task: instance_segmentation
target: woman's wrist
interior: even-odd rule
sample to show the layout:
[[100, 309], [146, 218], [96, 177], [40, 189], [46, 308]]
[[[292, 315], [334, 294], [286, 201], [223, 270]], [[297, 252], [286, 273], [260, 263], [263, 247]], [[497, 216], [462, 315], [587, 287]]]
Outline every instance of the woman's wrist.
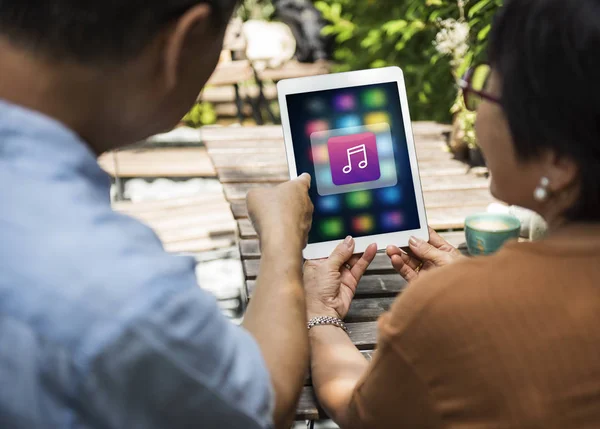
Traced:
[[307, 313], [309, 321], [316, 317], [323, 317], [321, 316], [332, 317], [342, 319], [340, 315], [335, 309], [331, 308], [320, 302], [307, 302]]

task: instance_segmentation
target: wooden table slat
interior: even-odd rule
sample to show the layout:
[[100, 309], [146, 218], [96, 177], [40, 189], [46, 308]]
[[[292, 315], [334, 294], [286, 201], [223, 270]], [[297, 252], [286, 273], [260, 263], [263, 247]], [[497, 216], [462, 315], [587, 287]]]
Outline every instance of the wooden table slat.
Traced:
[[[387, 274], [365, 275], [361, 280], [357, 289], [356, 296], [361, 298], [365, 297], [390, 296], [394, 296], [403, 290], [406, 285], [406, 283], [403, 278], [396, 273], [391, 274]], [[247, 280], [247, 287], [249, 295], [251, 297], [256, 287], [256, 280]]]
[[327, 414], [322, 409], [319, 405], [312, 386], [305, 386], [302, 391], [296, 411], [296, 420], [323, 420], [328, 418]]
[[375, 348], [377, 337], [377, 321], [372, 322], [350, 323], [347, 324], [350, 338], [355, 346], [360, 350], [371, 350]]
[[195, 253], [233, 246], [236, 240], [237, 224], [233, 217], [230, 206], [225, 199], [222, 192], [209, 192], [205, 194], [177, 198], [140, 202], [117, 202], [113, 203], [114, 210], [123, 214], [137, 219], [151, 227], [156, 233], [168, 252], [181, 253]]
[[237, 61], [223, 62], [218, 65], [206, 84], [207, 87], [225, 85], [233, 85], [245, 81], [252, 80], [254, 77], [254, 72], [249, 60], [239, 60]]
[[161, 148], [149, 148], [125, 150], [103, 154], [98, 161], [100, 165], [108, 174], [125, 178], [138, 177], [216, 177], [216, 172], [205, 148]]
[[[206, 141], [206, 136], [203, 134], [203, 141], [211, 154], [230, 153], [237, 153], [258, 152], [264, 149], [279, 149], [285, 152], [285, 146], [283, 136], [279, 139], [268, 139], [224, 140]], [[438, 149], [443, 153], [447, 145], [440, 135], [433, 137], [427, 136], [415, 136], [416, 146], [417, 150]]]
[[[374, 260], [368, 268], [367, 273], [373, 274], [377, 273], [382, 274], [396, 273], [392, 266], [389, 257], [383, 253], [378, 253]], [[257, 277], [259, 269], [260, 259], [247, 259], [243, 261], [246, 277], [250, 279]]]
[[276, 140], [283, 141], [283, 132], [282, 127], [277, 125], [270, 126], [242, 127], [238, 125], [224, 127], [222, 126], [211, 126], [203, 127], [201, 133], [202, 139], [207, 145], [212, 142], [227, 141], [236, 141], [253, 140], [258, 141], [271, 140], [275, 139]]
[[[202, 130], [202, 140], [207, 143], [219, 141], [263, 140], [275, 139], [279, 140], [283, 140], [283, 131], [281, 125], [274, 125], [272, 126], [248, 127], [232, 126], [228, 127], [216, 126], [204, 127]], [[418, 137], [424, 138], [425, 137], [437, 138], [444, 133], [451, 131], [451, 126], [432, 122], [413, 122], [412, 126], [412, 130], [416, 140], [418, 141]]]
[[187, 207], [191, 205], [209, 203], [216, 201], [226, 202], [223, 192], [221, 190], [215, 191], [208, 191], [197, 194], [182, 197], [163, 199], [151, 200], [135, 202], [128, 201], [118, 202], [113, 202], [112, 206], [117, 210], [124, 209], [134, 206], [136, 210], [146, 210], [150, 211], [155, 210], [159, 211], [176, 207]]
[[327, 62], [304, 63], [294, 60], [283, 63], [280, 67], [274, 68], [267, 68], [263, 70], [257, 71], [259, 78], [263, 81], [274, 81], [276, 82], [284, 79], [288, 79], [301, 77], [330, 74], [331, 64]]
[[208, 218], [216, 214], [220, 217], [225, 216], [233, 220], [230, 204], [222, 200], [203, 204], [191, 204], [185, 207], [166, 208], [162, 210], [139, 210], [135, 208], [135, 205], [131, 207], [115, 209], [115, 211], [138, 218], [147, 222], [164, 219], [172, 219], [180, 216], [185, 217]]
[[[234, 156], [239, 156], [243, 155], [256, 156], [263, 154], [274, 154], [285, 160], [286, 150], [283, 141], [268, 140], [264, 142], [258, 141], [232, 142], [226, 142], [210, 143], [206, 146], [216, 166], [222, 166], [231, 165], [231, 160], [223, 157], [221, 155]], [[419, 161], [430, 158], [442, 159], [448, 160], [448, 153], [446, 149], [446, 145], [438, 139], [433, 140], [425, 140], [419, 143], [416, 147], [416, 151]], [[244, 165], [249, 164], [242, 159]]]
[[197, 238], [184, 241], [172, 242], [168, 242], [164, 243], [165, 250], [168, 252], [177, 253], [199, 253], [219, 249], [228, 248], [235, 245], [236, 238], [234, 233], [215, 237], [211, 236], [203, 238]]

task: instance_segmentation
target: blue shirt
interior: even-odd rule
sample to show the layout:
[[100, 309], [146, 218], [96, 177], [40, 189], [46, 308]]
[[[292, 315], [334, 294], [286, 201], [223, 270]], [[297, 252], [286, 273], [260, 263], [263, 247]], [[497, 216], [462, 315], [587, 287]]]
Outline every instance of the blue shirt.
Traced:
[[97, 164], [96, 157], [78, 136], [54, 120], [37, 113], [0, 101], [0, 428], [13, 429], [55, 428], [167, 428], [271, 428], [273, 396], [269, 375], [257, 344], [247, 332], [229, 322], [220, 312], [214, 298], [197, 286], [194, 259], [167, 254], [153, 231], [136, 220], [112, 211], [109, 198], [110, 180]]

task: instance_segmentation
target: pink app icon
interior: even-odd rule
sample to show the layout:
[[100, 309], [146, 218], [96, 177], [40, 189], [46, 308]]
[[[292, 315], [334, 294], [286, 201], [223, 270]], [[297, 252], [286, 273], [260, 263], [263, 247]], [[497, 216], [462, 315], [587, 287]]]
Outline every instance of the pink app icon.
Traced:
[[380, 179], [381, 175], [376, 136], [374, 132], [364, 132], [364, 133], [332, 137], [327, 142], [330, 161], [331, 172], [333, 183], [337, 186], [375, 181]]

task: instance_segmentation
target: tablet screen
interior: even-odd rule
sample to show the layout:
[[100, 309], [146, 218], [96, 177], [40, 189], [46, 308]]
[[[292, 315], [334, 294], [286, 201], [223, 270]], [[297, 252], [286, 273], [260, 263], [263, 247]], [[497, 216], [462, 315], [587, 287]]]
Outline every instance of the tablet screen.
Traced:
[[397, 81], [379, 84], [287, 95], [287, 106], [298, 174], [309, 172], [313, 178], [310, 194], [315, 207], [313, 225], [309, 238], [309, 244], [343, 239], [347, 235], [359, 237], [419, 229], [420, 225]]

